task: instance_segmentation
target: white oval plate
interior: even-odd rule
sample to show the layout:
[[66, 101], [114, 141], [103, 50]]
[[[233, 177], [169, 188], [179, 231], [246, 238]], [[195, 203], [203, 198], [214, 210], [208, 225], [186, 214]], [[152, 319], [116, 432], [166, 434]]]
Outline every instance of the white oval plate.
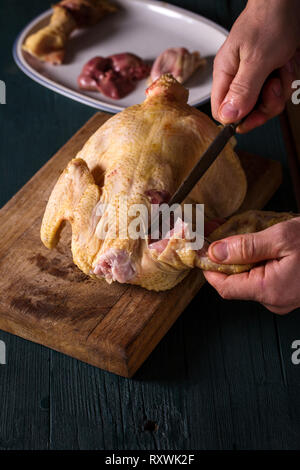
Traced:
[[79, 90], [77, 83], [77, 78], [84, 64], [94, 56], [107, 56], [115, 53], [126, 52], [131, 52], [148, 61], [154, 60], [161, 52], [170, 47], [185, 47], [191, 51], [199, 50], [202, 56], [207, 58], [207, 65], [196, 72], [186, 84], [190, 91], [189, 104], [194, 106], [202, 104], [209, 99], [212, 85], [212, 65], [213, 59], [228, 33], [224, 28], [201, 16], [163, 2], [148, 0], [118, 0], [118, 4], [122, 8], [119, 12], [109, 15], [95, 26], [85, 30], [76, 31], [69, 40], [64, 65], [55, 66], [38, 61], [22, 50], [22, 45], [27, 36], [36, 31], [48, 23], [53, 10], [48, 10], [31, 21], [21, 32], [14, 43], [13, 54], [15, 62], [24, 73], [40, 84], [56, 92], [87, 105], [106, 111], [116, 113], [131, 105], [143, 102], [147, 85], [146, 79], [138, 82], [136, 88], [132, 93], [120, 100], [113, 100], [97, 92]]

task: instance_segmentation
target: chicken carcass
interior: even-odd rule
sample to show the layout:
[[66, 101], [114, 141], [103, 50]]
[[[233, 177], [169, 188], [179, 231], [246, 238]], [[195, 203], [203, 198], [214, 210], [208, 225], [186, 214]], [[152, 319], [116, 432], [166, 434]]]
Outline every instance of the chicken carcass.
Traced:
[[[129, 207], [133, 204], [140, 204], [150, 209], [151, 204], [168, 200], [219, 131], [217, 126], [204, 114], [187, 104], [188, 91], [170, 75], [163, 75], [147, 89], [147, 98], [142, 104], [133, 106], [114, 116], [97, 130], [63, 172], [53, 190], [44, 215], [41, 230], [41, 238], [46, 247], [53, 248], [57, 244], [64, 221], [68, 220], [72, 226], [72, 253], [75, 264], [84, 272], [94, 278], [103, 278], [108, 282], [115, 281], [140, 285], [148, 289], [163, 290], [173, 287], [184, 278], [193, 267], [230, 272], [241, 272], [250, 266], [218, 265], [209, 260], [206, 253], [207, 245], [199, 250], [190, 250], [185, 237], [183, 222], [177, 221], [169, 237], [153, 242], [147, 238], [134, 238], [120, 234], [121, 221], [127, 217], [126, 224], [130, 223], [132, 219], [123, 209], [123, 201], [125, 197]], [[189, 195], [191, 199], [205, 204], [206, 218], [228, 217], [240, 207], [246, 192], [246, 176], [230, 142]], [[235, 231], [249, 229], [249, 220], [254, 217], [248, 214], [238, 223], [234, 221]], [[260, 223], [259, 227], [277, 220], [274, 215], [253, 218]], [[228, 221], [223, 231], [219, 228], [216, 232], [219, 237], [233, 229]], [[252, 219], [249, 230], [256, 229]]]

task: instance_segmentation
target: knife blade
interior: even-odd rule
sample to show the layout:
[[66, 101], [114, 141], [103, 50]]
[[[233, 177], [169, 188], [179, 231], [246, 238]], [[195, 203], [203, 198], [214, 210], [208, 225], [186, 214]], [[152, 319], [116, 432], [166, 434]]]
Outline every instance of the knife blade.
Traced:
[[209, 146], [195, 165], [191, 171], [185, 179], [172, 196], [168, 203], [169, 206], [176, 203], [182, 203], [200, 179], [216, 159], [221, 152], [224, 148], [230, 139], [235, 133], [238, 126], [240, 122], [236, 123], [225, 125], [221, 131]]

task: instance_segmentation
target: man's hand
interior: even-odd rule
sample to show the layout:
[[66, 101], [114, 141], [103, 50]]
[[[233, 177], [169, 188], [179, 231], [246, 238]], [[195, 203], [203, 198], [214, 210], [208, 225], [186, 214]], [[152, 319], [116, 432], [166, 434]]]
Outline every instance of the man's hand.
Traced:
[[205, 271], [204, 274], [207, 280], [219, 293], [224, 299], [235, 299], [254, 300], [261, 303], [273, 313], [284, 314], [300, 306], [300, 217], [280, 223], [260, 232], [234, 236], [212, 243], [209, 248], [209, 257], [216, 262], [239, 264], [260, 263], [247, 273], [228, 275], [215, 272]]
[[[269, 119], [281, 113], [292, 92], [291, 84], [295, 79], [295, 65], [300, 63], [300, 52], [296, 50], [300, 45], [300, 15], [299, 0], [249, 0], [246, 8], [235, 22], [227, 39], [216, 56], [214, 63], [211, 103], [213, 117], [223, 123], [236, 122], [252, 111], [249, 117], [238, 127], [238, 132], [247, 132], [255, 127], [263, 124]], [[267, 78], [275, 69], [278, 77]], [[257, 108], [253, 111], [258, 99], [260, 94], [260, 99]]]

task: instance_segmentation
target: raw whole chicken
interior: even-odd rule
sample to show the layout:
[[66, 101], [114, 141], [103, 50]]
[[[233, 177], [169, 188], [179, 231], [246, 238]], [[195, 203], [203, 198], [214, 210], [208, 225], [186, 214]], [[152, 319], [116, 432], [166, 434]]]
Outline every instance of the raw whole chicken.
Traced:
[[117, 7], [106, 0], [63, 0], [53, 6], [53, 13], [51, 17], [49, 25], [43, 28], [27, 37], [23, 46], [24, 50], [40, 60], [57, 65], [62, 64], [65, 54], [66, 45], [71, 34], [75, 29], [91, 26], [97, 23], [103, 17], [109, 13], [117, 11]]
[[[147, 98], [142, 104], [133, 106], [114, 116], [98, 129], [62, 173], [51, 194], [44, 216], [41, 229], [41, 238], [46, 247], [53, 248], [57, 244], [64, 221], [68, 220], [72, 226], [72, 251], [74, 262], [83, 272], [96, 279], [103, 278], [108, 282], [117, 281], [123, 283], [137, 284], [148, 289], [165, 290], [174, 286], [184, 278], [193, 267], [232, 273], [248, 270], [249, 266], [215, 264], [206, 256], [207, 244], [200, 250], [191, 250], [186, 241], [184, 223], [178, 219], [168, 237], [158, 241], [121, 236], [119, 231], [113, 234], [113, 218], [117, 214], [119, 222], [126, 216], [128, 225], [132, 218], [122, 211], [122, 202], [125, 196], [130, 204], [142, 204], [148, 208], [153, 204], [167, 201], [220, 130], [205, 114], [187, 104], [188, 91], [170, 75], [163, 75], [147, 89]], [[212, 219], [229, 216], [240, 207], [246, 192], [246, 177], [230, 142], [190, 194], [188, 199], [205, 204], [206, 219]], [[227, 221], [212, 233], [211, 239], [221, 238], [232, 232], [254, 231], [281, 220], [289, 215], [250, 212]]]

